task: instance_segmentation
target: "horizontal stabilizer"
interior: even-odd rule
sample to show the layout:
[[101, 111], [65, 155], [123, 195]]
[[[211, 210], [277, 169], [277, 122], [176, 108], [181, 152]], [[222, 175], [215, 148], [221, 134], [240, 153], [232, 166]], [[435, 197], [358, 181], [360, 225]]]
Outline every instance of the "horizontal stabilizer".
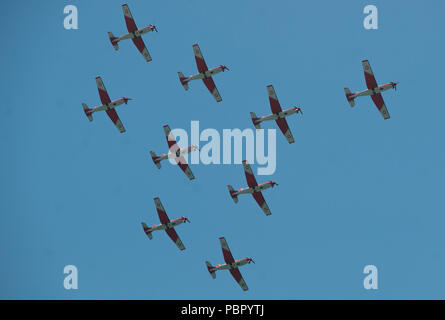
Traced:
[[348, 101], [351, 107], [354, 107], [355, 105], [355, 103], [353, 95], [349, 89], [350, 88], [344, 88], [345, 94]]
[[230, 195], [235, 203], [238, 203], [238, 198], [235, 194], [234, 196], [235, 191], [231, 185], [228, 185], [228, 187]]
[[117, 51], [119, 48], [118, 42], [119, 42], [118, 38], [114, 36], [111, 32], [108, 32], [109, 39], [115, 50]]
[[184, 76], [182, 72], [178, 72], [178, 74], [180, 81], [182, 85], [186, 91], [189, 89], [187, 78], [185, 77]]
[[144, 231], [150, 240], [152, 240], [153, 237], [152, 236], [151, 228], [147, 226], [145, 222], [143, 222], [141, 223], [144, 230]]
[[82, 103], [82, 104], [84, 111], [90, 122], [93, 121], [92, 112], [92, 110], [88, 108], [88, 106], [84, 103]]
[[256, 129], [261, 129], [260, 124], [260, 123], [259, 119], [254, 112], [250, 112], [251, 118], [252, 118], [252, 122], [254, 125]]
[[213, 279], [217, 278], [216, 277], [216, 272], [215, 274], [214, 268], [211, 264], [210, 262], [206, 261], [206, 265], [209, 272]]
[[161, 164], [159, 160], [158, 159], [157, 155], [152, 151], [150, 151], [150, 155], [151, 155], [153, 161], [159, 170], [161, 168]]

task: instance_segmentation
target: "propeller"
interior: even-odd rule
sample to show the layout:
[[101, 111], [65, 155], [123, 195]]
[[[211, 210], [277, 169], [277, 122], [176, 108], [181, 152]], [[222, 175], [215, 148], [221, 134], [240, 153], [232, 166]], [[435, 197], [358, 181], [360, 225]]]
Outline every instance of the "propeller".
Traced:
[[297, 108], [297, 112], [295, 113], [301, 113], [303, 115], [302, 109], [299, 107], [295, 107]]
[[398, 83], [394, 83], [393, 86], [393, 87], [396, 92], [397, 88]]
[[183, 217], [185, 222], [191, 223], [191, 222], [188, 218], [184, 217]]
[[251, 262], [255, 264], [255, 261], [252, 259], [251, 258], [249, 264]]
[[123, 97], [124, 103], [127, 104], [129, 100], [133, 100], [130, 98]]
[[227, 67], [223, 65], [221, 65], [222, 71], [224, 72], [226, 70], [230, 71], [231, 70]]

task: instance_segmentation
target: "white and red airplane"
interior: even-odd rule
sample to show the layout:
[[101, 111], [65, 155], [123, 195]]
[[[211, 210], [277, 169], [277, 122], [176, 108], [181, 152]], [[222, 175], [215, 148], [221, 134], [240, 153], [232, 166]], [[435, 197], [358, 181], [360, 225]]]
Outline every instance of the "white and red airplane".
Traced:
[[278, 126], [286, 138], [289, 143], [293, 143], [295, 141], [285, 118], [286, 117], [296, 113], [302, 113], [301, 107], [293, 107], [286, 110], [282, 110], [276, 94], [274, 89], [272, 85], [268, 85], [267, 88], [272, 114], [267, 116], [263, 116], [258, 118], [254, 112], [250, 112], [253, 123], [256, 129], [261, 129], [260, 124], [261, 122], [271, 120], [275, 120]]
[[258, 204], [266, 215], [271, 215], [271, 212], [261, 192], [262, 191], [271, 187], [273, 187], [278, 184], [272, 181], [267, 182], [260, 184], [258, 184], [253, 173], [249, 164], [246, 160], [243, 160], [243, 164], [247, 182], [248, 184], [248, 188], [242, 188], [235, 191], [231, 185], [227, 185], [231, 196], [235, 203], [238, 203], [238, 195], [243, 194], [252, 194], [252, 195]]
[[354, 98], [361, 96], [370, 96], [385, 120], [390, 118], [389, 114], [381, 93], [382, 92], [392, 88], [396, 89], [398, 83], [394, 82], [390, 82], [382, 85], [378, 85], [376, 81], [372, 70], [368, 60], [363, 60], [362, 62], [366, 83], [368, 89], [360, 92], [351, 93], [350, 88], [344, 88], [347, 99], [351, 107], [355, 106]]
[[175, 230], [174, 227], [186, 222], [191, 222], [185, 217], [183, 217], [172, 220], [169, 219], [163, 206], [159, 198], [157, 196], [154, 200], [161, 225], [153, 225], [152, 227], [148, 227], [146, 223], [144, 222], [141, 223], [144, 231], [150, 240], [152, 239], [152, 231], [165, 230], [167, 234], [178, 247], [181, 250], [186, 250], [181, 240]]
[[215, 272], [219, 270], [229, 270], [231, 274], [244, 291], [247, 291], [248, 289], [247, 285], [242, 276], [238, 268], [246, 264], [250, 264], [251, 262], [255, 263], [252, 258], [247, 258], [236, 260], [235, 261], [233, 257], [226, 241], [224, 237], [219, 238], [224, 258], [226, 264], [219, 264], [213, 267], [210, 262], [206, 261], [206, 265], [208, 270], [214, 280], [216, 276]]
[[117, 52], [119, 48], [118, 42], [122, 40], [131, 39], [137, 48], [145, 58], [147, 62], [150, 62], [152, 59], [149, 53], [141, 36], [146, 33], [153, 31], [157, 31], [157, 27], [151, 24], [145, 27], [138, 29], [133, 18], [129, 8], [127, 4], [123, 4], [122, 7], [126, 24], [127, 25], [127, 29], [129, 33], [124, 35], [120, 37], [115, 37], [111, 32], [107, 32], [111, 43]]
[[218, 73], [223, 72], [226, 70], [230, 70], [226, 66], [222, 65], [216, 67], [209, 70], [207, 66], [198, 44], [194, 44], [193, 47], [195, 57], [197, 66], [199, 73], [188, 77], [185, 77], [182, 72], [178, 72], [179, 79], [185, 90], [189, 89], [188, 83], [193, 80], [202, 79], [204, 83], [216, 100], [218, 102], [222, 101], [221, 97], [212, 78], [212, 76]]
[[187, 154], [191, 152], [200, 149], [196, 146], [191, 146], [184, 148], [179, 148], [176, 141], [175, 136], [171, 132], [170, 128], [167, 124], [163, 126], [169, 148], [169, 153], [158, 156], [152, 151], [149, 151], [153, 161], [159, 170], [161, 167], [161, 161], [167, 159], [174, 158], [176, 162], [179, 166], [184, 172], [191, 181], [195, 178], [183, 155]]
[[121, 133], [123, 133], [126, 131], [114, 108], [123, 104], [127, 104], [130, 98], [123, 97], [119, 99], [112, 101], [111, 100], [103, 83], [101, 77], [96, 77], [96, 82], [98, 89], [99, 94], [102, 105], [93, 108], [89, 108], [85, 103], [82, 103], [83, 108], [86, 115], [90, 121], [93, 121], [92, 113], [99, 111], [106, 111], [107, 114]]

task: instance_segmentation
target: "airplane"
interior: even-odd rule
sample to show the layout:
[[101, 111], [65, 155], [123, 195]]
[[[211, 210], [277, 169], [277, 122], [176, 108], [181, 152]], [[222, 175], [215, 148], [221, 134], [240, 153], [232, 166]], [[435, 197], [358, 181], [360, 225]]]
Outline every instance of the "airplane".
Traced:
[[215, 272], [219, 270], [229, 270], [231, 274], [241, 287], [245, 291], [249, 290], [248, 289], [247, 285], [242, 276], [238, 268], [244, 265], [249, 264], [252, 262], [255, 263], [252, 258], [247, 258], [236, 260], [235, 261], [233, 257], [226, 241], [224, 237], [219, 238], [224, 258], [226, 264], [219, 264], [213, 267], [210, 262], [206, 261], [206, 265], [208, 270], [214, 280], [216, 276]]
[[123, 4], [122, 7], [127, 28], [129, 33], [124, 35], [120, 37], [115, 37], [112, 32], [108, 32], [109, 39], [111, 43], [116, 51], [119, 49], [119, 42], [127, 39], [131, 39], [137, 48], [148, 62], [153, 61], [149, 53], [141, 36], [146, 33], [153, 31], [159, 32], [155, 26], [151, 24], [145, 27], [138, 29], [133, 18], [129, 8], [127, 4]]
[[158, 156], [152, 151], [149, 151], [153, 161], [159, 170], [161, 167], [161, 161], [166, 159], [175, 158], [175, 161], [184, 172], [190, 180], [196, 179], [195, 178], [183, 155], [200, 149], [196, 146], [191, 146], [184, 148], [179, 148], [176, 142], [175, 136], [171, 132], [170, 128], [167, 124], [163, 126], [169, 148], [169, 153]]
[[209, 70], [207, 66], [198, 44], [194, 44], [193, 49], [199, 73], [188, 77], [185, 77], [182, 72], [178, 72], [179, 79], [186, 92], [189, 88], [188, 83], [193, 80], [202, 79], [204, 83], [217, 102], [223, 101], [220, 95], [212, 78], [212, 76], [218, 73], [223, 72], [230, 69], [223, 65], [216, 67]]
[[96, 82], [98, 89], [99, 94], [102, 104], [102, 105], [93, 108], [89, 108], [84, 102], [82, 104], [84, 111], [90, 122], [93, 121], [92, 113], [99, 111], [105, 111], [118, 129], [122, 134], [126, 131], [114, 108], [115, 108], [123, 104], [127, 104], [130, 98], [123, 97], [119, 99], [112, 101], [110, 99], [106, 89], [100, 76], [96, 77]]
[[266, 215], [271, 215], [271, 212], [261, 192], [262, 191], [271, 187], [273, 187], [278, 184], [272, 181], [266, 182], [267, 183], [258, 184], [253, 173], [249, 164], [246, 160], [243, 160], [243, 164], [247, 182], [248, 184], [248, 188], [241, 188], [235, 191], [231, 185], [228, 185], [229, 192], [231, 196], [235, 203], [238, 203], [238, 195], [243, 194], [252, 194], [252, 195], [258, 204]]
[[392, 88], [395, 90], [398, 83], [394, 82], [390, 82], [382, 85], [378, 85], [376, 81], [372, 70], [368, 60], [363, 60], [362, 63], [364, 71], [365, 79], [368, 90], [352, 93], [348, 88], [344, 88], [345, 94], [348, 101], [351, 107], [355, 106], [354, 98], [361, 96], [370, 96], [385, 120], [390, 118], [389, 114], [381, 93], [382, 92]]
[[160, 230], [165, 230], [167, 234], [178, 247], [181, 250], [185, 250], [185, 247], [174, 229], [174, 227], [186, 222], [190, 222], [188, 218], [184, 217], [179, 218], [172, 220], [169, 219], [163, 206], [159, 198], [157, 196], [154, 200], [161, 225], [154, 225], [149, 228], [145, 222], [141, 222], [144, 231], [150, 240], [152, 240], [152, 232]]
[[286, 110], [282, 110], [276, 94], [274, 89], [272, 85], [268, 85], [267, 88], [272, 114], [267, 116], [263, 116], [258, 118], [254, 112], [250, 112], [251, 118], [254, 125], [256, 129], [261, 129], [260, 124], [261, 122], [271, 120], [275, 120], [284, 135], [289, 143], [294, 143], [295, 141], [290, 130], [285, 117], [289, 116], [296, 113], [302, 113], [301, 107], [293, 107]]

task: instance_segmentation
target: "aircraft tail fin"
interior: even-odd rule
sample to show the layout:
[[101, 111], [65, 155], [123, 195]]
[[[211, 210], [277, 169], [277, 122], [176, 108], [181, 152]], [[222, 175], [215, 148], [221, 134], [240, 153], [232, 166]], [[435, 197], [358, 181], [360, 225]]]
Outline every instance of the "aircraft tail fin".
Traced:
[[349, 88], [344, 88], [345, 94], [348, 101], [351, 107], [354, 107], [355, 105], [355, 103], [353, 95], [350, 90]]
[[216, 277], [216, 274], [214, 268], [211, 264], [210, 262], [206, 261], [206, 265], [209, 272], [213, 279], [217, 278]]
[[143, 229], [146, 234], [151, 241], [153, 237], [152, 235], [151, 228], [147, 226], [145, 222], [141, 222]]
[[178, 74], [180, 81], [182, 85], [186, 91], [189, 89], [188, 82], [187, 78], [184, 76], [182, 72], [178, 72]]
[[158, 161], [159, 157], [152, 151], [150, 151], [150, 155], [151, 155], [153, 161], [159, 170], [161, 168], [161, 164], [159, 159]]
[[235, 203], [238, 203], [238, 199], [237, 195], [234, 195], [235, 191], [231, 185], [228, 185], [228, 187], [230, 195]]
[[254, 112], [250, 112], [251, 117], [252, 121], [252, 122], [254, 125], [256, 129], [261, 129], [260, 123], [259, 119]]
[[93, 109], [88, 108], [88, 106], [84, 103], [82, 103], [82, 104], [84, 111], [90, 122], [93, 121], [92, 110]]
[[118, 38], [114, 36], [112, 32], [108, 32], [109, 39], [115, 50], [117, 51], [119, 48], [118, 42], [119, 42]]

